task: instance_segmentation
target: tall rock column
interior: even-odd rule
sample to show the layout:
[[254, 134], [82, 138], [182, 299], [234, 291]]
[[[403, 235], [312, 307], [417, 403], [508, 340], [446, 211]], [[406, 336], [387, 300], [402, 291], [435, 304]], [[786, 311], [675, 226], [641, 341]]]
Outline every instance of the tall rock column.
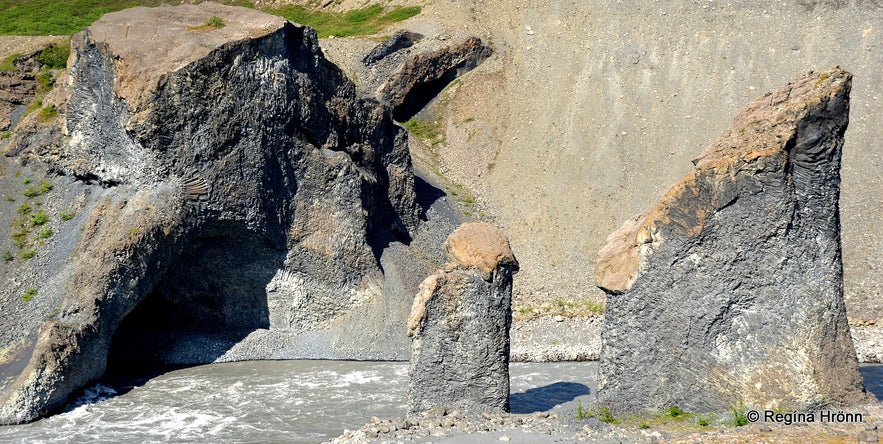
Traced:
[[481, 223], [468, 223], [460, 226], [449, 236], [444, 245], [448, 260], [445, 270], [440, 270], [424, 280], [415, 299], [408, 323], [408, 334], [413, 340], [408, 399], [409, 415], [441, 406], [478, 411], [509, 411], [509, 359], [510, 343], [512, 275], [518, 271], [518, 264], [503, 233], [492, 225]]
[[839, 208], [841, 148], [848, 121], [851, 74], [837, 67], [824, 72], [809, 74], [750, 103], [721, 138], [694, 161], [696, 169], [668, 191], [650, 212], [635, 217], [608, 238], [608, 243], [600, 252], [594, 279], [608, 294], [600, 368], [599, 401], [626, 412], [676, 405], [691, 411], [723, 411], [740, 403], [757, 408], [806, 409], [849, 404], [866, 400], [848, 327], [843, 296]]

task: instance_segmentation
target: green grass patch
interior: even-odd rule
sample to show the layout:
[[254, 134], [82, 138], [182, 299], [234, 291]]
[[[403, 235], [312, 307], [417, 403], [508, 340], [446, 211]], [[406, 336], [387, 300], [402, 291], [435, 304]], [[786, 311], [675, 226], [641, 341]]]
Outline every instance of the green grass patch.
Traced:
[[11, 137], [11, 132], [9, 131], [3, 131], [1, 132], [0, 133], [0, 139], [7, 139]]
[[428, 145], [431, 149], [435, 150], [438, 145], [445, 143], [445, 138], [439, 121], [423, 120], [419, 120], [413, 118], [403, 123], [403, 126], [408, 129], [409, 133], [416, 137]]
[[53, 189], [53, 185], [49, 181], [43, 180], [37, 185], [28, 186], [23, 193], [24, 196], [30, 198], [36, 197], [47, 193]]
[[37, 94], [44, 94], [49, 91], [53, 88], [55, 83], [55, 79], [52, 74], [47, 68], [38, 72], [36, 76], [37, 84]]
[[41, 121], [46, 122], [52, 119], [58, 115], [58, 111], [55, 105], [51, 104], [47, 106], [41, 107], [38, 115]]
[[15, 58], [21, 55], [21, 53], [14, 53], [4, 58], [0, 63], [0, 71], [13, 72], [18, 70], [14, 63]]
[[51, 69], [62, 69], [66, 68], [68, 58], [70, 54], [70, 43], [69, 39], [61, 43], [48, 45], [36, 56], [36, 60], [45, 67]]
[[577, 408], [575, 412], [575, 416], [577, 420], [581, 420], [588, 419], [595, 416], [595, 413], [589, 410], [585, 409], [582, 405], [581, 400], [578, 400]]
[[382, 16], [380, 20], [387, 21], [390, 23], [402, 21], [415, 16], [419, 14], [423, 9], [419, 6], [409, 6], [395, 9]]
[[[168, 0], [0, 0], [0, 35], [70, 35], [89, 25], [105, 13], [116, 11], [135, 6], [159, 6]], [[313, 11], [300, 6], [290, 6], [263, 9], [268, 13], [281, 16], [292, 21], [313, 27], [321, 37], [335, 36], [342, 37], [377, 33], [390, 24], [415, 16], [421, 12], [420, 6], [410, 6], [387, 10], [379, 5], [371, 5], [363, 8], [345, 13], [334, 13], [323, 11]], [[253, 2], [241, 0], [223, 0], [218, 2], [229, 5], [253, 7]], [[223, 26], [223, 21], [219, 17], [220, 22], [210, 20], [204, 25], [210, 29], [215, 29]], [[61, 60], [61, 54], [53, 54], [55, 61]]]
[[212, 16], [207, 20], [206, 25], [207, 26], [217, 29], [225, 26], [225, 24], [224, 20], [217, 16]]
[[165, 1], [159, 0], [0, 0], [0, 34], [9, 35], [70, 35], [89, 25], [105, 13], [140, 5], [151, 6], [158, 6]]
[[18, 207], [17, 212], [18, 214], [25, 215], [30, 213], [32, 209], [29, 203], [28, 204], [27, 202], [22, 204]]
[[32, 249], [26, 249], [21, 251], [20, 257], [23, 259], [28, 260], [36, 256], [36, 251]]
[[67, 211], [63, 211], [59, 216], [62, 221], [68, 221], [72, 219], [75, 215], [75, 213], [69, 212]]
[[22, 296], [22, 300], [26, 302], [30, 302], [37, 294], [37, 290], [33, 288], [28, 288], [24, 293]]
[[281, 16], [291, 21], [312, 27], [321, 38], [332, 36], [343, 37], [358, 35], [375, 34], [390, 24], [415, 16], [421, 12], [421, 8], [417, 6], [398, 8], [386, 12], [383, 7], [376, 4], [342, 14], [323, 11], [313, 11], [297, 5], [266, 9], [265, 12]]
[[619, 424], [620, 422], [612, 413], [608, 406], [604, 406], [599, 409], [598, 415], [598, 419], [603, 422], [610, 424]]
[[14, 259], [14, 255], [11, 252], [7, 251], [6, 253], [5, 251], [2, 257], [3, 257], [4, 261], [8, 262], [13, 260]]
[[53, 233], [53, 232], [49, 227], [45, 227], [38, 233], [38, 237], [41, 239], [48, 239], [52, 237]]
[[31, 224], [34, 226], [41, 226], [47, 223], [49, 219], [49, 217], [42, 209], [37, 212], [31, 215]]
[[748, 409], [741, 402], [738, 406], [733, 406], [731, 409], [733, 416], [732, 421], [732, 425], [739, 427], [749, 424], [747, 416]]
[[664, 415], [669, 417], [672, 418], [676, 418], [678, 417], [686, 414], [686, 412], [681, 409], [677, 406], [676, 405], [672, 405], [667, 408], [663, 411]]

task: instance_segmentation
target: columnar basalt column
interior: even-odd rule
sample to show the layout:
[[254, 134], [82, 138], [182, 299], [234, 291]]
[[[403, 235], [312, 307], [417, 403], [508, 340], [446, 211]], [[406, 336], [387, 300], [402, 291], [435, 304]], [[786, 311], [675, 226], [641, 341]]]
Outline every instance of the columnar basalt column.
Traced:
[[448, 260], [444, 270], [439, 270], [424, 280], [415, 299], [408, 323], [408, 335], [413, 338], [408, 399], [409, 414], [419, 413], [438, 406], [474, 411], [509, 411], [509, 371], [512, 275], [518, 271], [518, 264], [503, 233], [492, 225], [481, 223], [468, 223], [460, 226], [448, 238], [444, 246]]

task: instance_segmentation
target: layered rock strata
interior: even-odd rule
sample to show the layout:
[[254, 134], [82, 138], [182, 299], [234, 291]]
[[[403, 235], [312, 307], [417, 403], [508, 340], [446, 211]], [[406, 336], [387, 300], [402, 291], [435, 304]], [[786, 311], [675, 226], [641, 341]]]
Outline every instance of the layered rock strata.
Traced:
[[444, 246], [448, 260], [447, 267], [426, 278], [421, 285], [408, 320], [408, 334], [413, 340], [408, 397], [408, 409], [411, 414], [424, 412], [436, 407], [447, 407], [469, 411], [509, 411], [509, 331], [512, 321], [511, 306], [512, 274], [518, 271], [518, 264], [503, 233], [493, 226], [485, 223], [467, 223], [459, 227], [449, 236]]
[[[62, 176], [57, 182], [72, 182], [83, 189], [76, 218], [58, 226], [55, 238], [29, 262], [13, 261], [2, 265], [13, 283], [0, 291], [4, 307], [22, 306], [20, 281], [30, 282], [37, 297], [28, 310], [5, 311], [3, 325], [15, 326], [0, 333], [0, 424], [27, 422], [62, 406], [71, 394], [112, 368], [161, 362], [201, 363], [219, 360], [311, 357], [393, 359], [406, 350], [405, 321], [410, 295], [386, 291], [382, 256], [387, 246], [408, 241], [423, 213], [416, 201], [406, 132], [392, 122], [388, 110], [376, 102], [358, 97], [353, 84], [324, 57], [313, 30], [257, 11], [205, 3], [173, 7], [139, 8], [109, 14], [73, 38], [69, 74], [46, 100], [59, 114], [32, 114], [20, 124], [6, 148], [6, 154], [29, 168]], [[57, 188], [45, 196], [47, 203], [61, 200], [64, 191]], [[214, 15], [224, 20], [222, 28], [205, 25]]]
[[750, 103], [720, 139], [694, 160], [695, 170], [670, 189], [651, 210], [630, 220], [608, 238], [607, 245], [600, 251], [594, 279], [608, 293], [600, 368], [599, 401], [621, 411], [637, 411], [676, 405], [690, 411], [723, 411], [740, 404], [760, 408], [795, 410], [844, 405], [866, 400], [846, 317], [843, 296], [839, 207], [841, 149], [848, 121], [851, 74], [839, 68], [807, 75]]

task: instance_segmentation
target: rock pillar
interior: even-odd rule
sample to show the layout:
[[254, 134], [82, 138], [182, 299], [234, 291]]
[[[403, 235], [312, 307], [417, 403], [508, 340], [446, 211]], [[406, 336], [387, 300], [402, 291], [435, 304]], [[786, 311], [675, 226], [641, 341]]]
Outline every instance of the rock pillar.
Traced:
[[721, 138], [694, 161], [695, 170], [668, 191], [649, 213], [637, 216], [611, 235], [600, 253], [595, 275], [598, 285], [608, 292], [600, 367], [599, 401], [620, 410], [637, 411], [675, 405], [690, 411], [725, 411], [741, 403], [754, 408], [802, 410], [867, 401], [848, 327], [843, 296], [839, 206], [841, 150], [848, 121], [851, 74], [838, 68], [819, 73], [811, 73], [750, 103]]
[[408, 335], [412, 337], [412, 352], [408, 398], [408, 408], [410, 415], [441, 406], [474, 411], [509, 411], [509, 365], [512, 274], [518, 271], [518, 264], [503, 233], [491, 225], [483, 223], [467, 223], [459, 227], [449, 236], [444, 246], [448, 260], [446, 267], [424, 280], [415, 299], [408, 323]]

